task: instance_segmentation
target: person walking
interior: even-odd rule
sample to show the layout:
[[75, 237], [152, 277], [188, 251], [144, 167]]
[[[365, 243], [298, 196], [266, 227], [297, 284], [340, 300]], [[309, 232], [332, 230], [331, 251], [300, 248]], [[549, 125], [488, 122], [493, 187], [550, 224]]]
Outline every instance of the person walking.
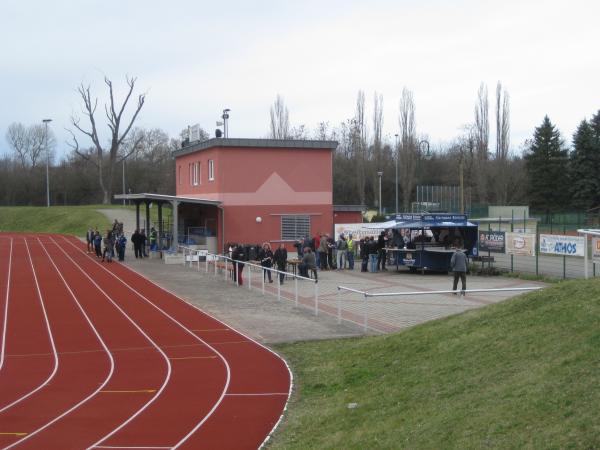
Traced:
[[[460, 277], [462, 288], [460, 293], [463, 297], [465, 295], [466, 285], [467, 260], [467, 256], [463, 250], [457, 246], [454, 253], [451, 258], [450, 265], [454, 275], [453, 278], [453, 291], [457, 290], [458, 280]], [[455, 291], [453, 295], [458, 295]]]
[[283, 284], [284, 280], [287, 263], [287, 252], [285, 244], [281, 243], [274, 253], [273, 259], [279, 273], [279, 280], [280, 284]]
[[124, 261], [126, 246], [127, 240], [124, 234], [120, 234], [120, 235], [117, 240], [117, 247], [118, 257], [119, 261]]
[[264, 242], [258, 256], [262, 267], [263, 267], [263, 278], [265, 282], [268, 277], [269, 283], [273, 283], [272, 277], [271, 270], [269, 270], [273, 264], [273, 253], [270, 245], [268, 242]]
[[245, 253], [243, 246], [238, 244], [234, 244], [232, 252], [233, 268], [233, 272], [234, 280], [239, 286], [243, 286], [243, 279], [242, 274], [244, 266], [244, 262], [246, 258]]

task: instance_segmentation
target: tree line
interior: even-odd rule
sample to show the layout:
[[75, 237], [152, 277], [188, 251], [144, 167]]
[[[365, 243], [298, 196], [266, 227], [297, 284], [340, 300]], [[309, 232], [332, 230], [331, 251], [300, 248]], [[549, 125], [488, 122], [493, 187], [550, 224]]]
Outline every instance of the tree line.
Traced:
[[[558, 129], [545, 117], [530, 139], [516, 150], [510, 141], [510, 96], [498, 81], [491, 109], [487, 86], [482, 83], [477, 91], [471, 123], [465, 124], [453, 140], [435, 147], [429, 143], [429, 135], [417, 128], [417, 111], [414, 93], [404, 87], [399, 102], [395, 136], [383, 135], [383, 95], [373, 94], [371, 114], [367, 115], [366, 98], [364, 91], [358, 91], [353, 115], [336, 126], [322, 120], [313, 131], [304, 125], [293, 126], [283, 97], [278, 94], [270, 109], [268, 137], [276, 139], [305, 139], [334, 140], [339, 143], [333, 158], [333, 196], [335, 204], [357, 204], [378, 207], [380, 179], [382, 204], [386, 211], [410, 211], [417, 185], [463, 185], [475, 203], [508, 205], [529, 204], [537, 211], [552, 212], [575, 208], [588, 209], [600, 206], [599, 172], [600, 166], [600, 111], [589, 120], [583, 120], [574, 134], [572, 148], [567, 147]], [[47, 134], [43, 125], [11, 124], [4, 134], [11, 151], [0, 159], [0, 205], [44, 205], [46, 197], [46, 162], [49, 166], [51, 204], [110, 203], [114, 193], [133, 192], [175, 193], [175, 168], [172, 152], [181, 146], [183, 135], [172, 137], [160, 129], [140, 129], [134, 124], [146, 101], [146, 94], [134, 95], [136, 78], [126, 78], [127, 91], [120, 101], [114, 95], [112, 81], [105, 77], [104, 83], [109, 95], [103, 116], [96, 113], [98, 103], [89, 86], [79, 85], [78, 90], [84, 118], [72, 116], [70, 150], [58, 163], [54, 163], [56, 140], [50, 129]], [[496, 137], [494, 150], [490, 148], [490, 108]], [[104, 121], [110, 137], [104, 142], [99, 131]], [[200, 136], [208, 139], [208, 133], [200, 129]], [[79, 145], [83, 137], [92, 145]]]

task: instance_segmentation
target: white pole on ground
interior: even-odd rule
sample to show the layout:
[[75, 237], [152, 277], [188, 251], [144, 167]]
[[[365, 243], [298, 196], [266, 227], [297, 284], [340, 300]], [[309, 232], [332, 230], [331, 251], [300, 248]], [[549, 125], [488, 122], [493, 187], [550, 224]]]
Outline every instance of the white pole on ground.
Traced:
[[[228, 277], [228, 260], [226, 259], [224, 259], [225, 263], [224, 268], [225, 266], [224, 275], [224, 280], [227, 281]], [[239, 283], [239, 277], [238, 275], [236, 282], [238, 285]], [[235, 264], [232, 260], [232, 270], [233, 268], [233, 264]]]
[[264, 297], [265, 291], [265, 276], [264, 269], [261, 270], [262, 280], [262, 293]]
[[248, 269], [248, 289], [251, 290], [252, 282], [252, 266], [249, 266]]
[[363, 297], [364, 297], [364, 331], [367, 332], [368, 330], [368, 312], [367, 297], [366, 292]]
[[341, 291], [338, 287], [337, 300], [337, 323], [340, 324], [341, 324]]
[[319, 307], [318, 302], [318, 283], [315, 282], [314, 284], [315, 288], [315, 316], [318, 316]]
[[585, 243], [584, 246], [584, 275], [585, 279], [588, 279], [588, 235], [584, 234]]
[[[278, 279], [279, 277], [279, 273], [278, 271], [274, 273], [277, 282], [278, 292], [278, 300], [281, 301], [281, 284]], [[273, 271], [272, 274], [273, 276]]]
[[295, 306], [298, 307], [298, 280], [296, 276], [294, 276], [295, 286]]

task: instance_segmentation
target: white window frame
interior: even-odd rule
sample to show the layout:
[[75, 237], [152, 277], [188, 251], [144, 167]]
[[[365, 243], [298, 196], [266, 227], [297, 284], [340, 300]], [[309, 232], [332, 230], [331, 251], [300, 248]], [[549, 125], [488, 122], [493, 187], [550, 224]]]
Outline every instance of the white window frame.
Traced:
[[214, 160], [210, 159], [209, 161], [208, 159], [208, 180], [210, 181], [214, 181], [215, 177], [214, 168]]
[[192, 185], [194, 186], [198, 186], [199, 184], [199, 177], [200, 163], [198, 162], [194, 162], [192, 168], [193, 166], [192, 173]]

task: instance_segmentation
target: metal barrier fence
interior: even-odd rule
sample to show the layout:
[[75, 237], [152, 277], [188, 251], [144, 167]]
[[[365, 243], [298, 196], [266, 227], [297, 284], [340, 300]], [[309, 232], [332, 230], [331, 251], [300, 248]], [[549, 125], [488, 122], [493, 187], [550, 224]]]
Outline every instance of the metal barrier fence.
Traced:
[[[281, 301], [282, 299], [293, 300], [296, 307], [300, 306], [312, 309], [317, 317], [319, 313], [319, 298], [318, 279], [309, 278], [290, 272], [282, 271], [272, 268], [265, 267], [252, 262], [235, 260], [228, 256], [209, 253], [184, 246], [178, 246], [178, 253], [183, 253], [183, 265], [196, 268], [197, 271], [213, 275], [215, 279], [221, 277], [225, 281], [242, 287], [241, 279], [250, 290], [259, 290], [263, 295], [268, 294], [276, 297]], [[281, 276], [286, 280], [293, 280], [294, 287], [290, 297], [288, 291], [282, 291]], [[266, 280], [269, 272], [273, 287]], [[312, 289], [307, 289], [307, 286], [312, 286]]]
[[[426, 291], [411, 291], [379, 293], [363, 291], [343, 286], [338, 286], [335, 313], [339, 324], [344, 320], [363, 326], [364, 332], [368, 332], [370, 329], [379, 332], [385, 332], [394, 331], [388, 327], [382, 317], [387, 317], [394, 312], [391, 308], [387, 308], [381, 302], [377, 305], [373, 305], [371, 299], [380, 299], [392, 297], [423, 296], [431, 297], [462, 293], [466, 294], [481, 293], [486, 293], [490, 294], [515, 291], [530, 291], [542, 289], [539, 287], [519, 287], [484, 289], [470, 289], [463, 291], [448, 290]], [[351, 297], [342, 298], [343, 292], [361, 295], [358, 300]], [[451, 306], [449, 300], [438, 297], [440, 301], [445, 301], [447, 306]], [[408, 317], [405, 322], [407, 326], [413, 325]], [[414, 304], [418, 307], [422, 305], [417, 302]], [[448, 315], [441, 313], [438, 317]], [[432, 319], [437, 317], [431, 316]]]

